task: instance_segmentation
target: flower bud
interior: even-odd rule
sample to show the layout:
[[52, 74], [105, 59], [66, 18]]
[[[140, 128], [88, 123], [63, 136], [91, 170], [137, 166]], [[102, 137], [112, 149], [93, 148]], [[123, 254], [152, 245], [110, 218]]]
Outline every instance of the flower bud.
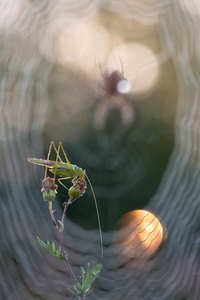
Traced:
[[42, 192], [43, 200], [45, 201], [49, 201], [50, 202], [54, 200], [56, 196], [57, 192], [54, 190], [50, 190]]
[[46, 177], [42, 182], [42, 187], [41, 191], [43, 196], [43, 200], [45, 201], [49, 201], [50, 202], [54, 200], [56, 196], [57, 192], [57, 190], [58, 186], [55, 183], [55, 182], [54, 178]]
[[74, 200], [82, 196], [85, 192], [87, 187], [87, 183], [86, 182], [85, 177], [81, 178], [77, 178], [73, 179], [72, 184], [73, 182], [73, 186], [70, 187], [68, 193], [70, 199], [73, 200]]
[[78, 187], [74, 186], [71, 186], [69, 189], [68, 194], [70, 199], [74, 199], [78, 198], [82, 196], [82, 192], [81, 191]]

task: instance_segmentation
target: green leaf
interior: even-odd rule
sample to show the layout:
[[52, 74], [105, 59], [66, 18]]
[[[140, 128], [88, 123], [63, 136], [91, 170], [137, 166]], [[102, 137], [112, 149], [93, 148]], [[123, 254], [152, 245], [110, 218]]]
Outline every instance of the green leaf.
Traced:
[[59, 231], [62, 232], [64, 231], [64, 223], [62, 221], [58, 220], [57, 220], [60, 226]]
[[49, 250], [49, 252], [51, 248], [50, 243], [48, 240], [46, 246], [47, 246], [47, 250]]
[[82, 296], [87, 294], [91, 288], [94, 282], [101, 272], [102, 266], [101, 264], [97, 264], [90, 267], [90, 264], [88, 264], [87, 269], [86, 271], [82, 266], [81, 269], [81, 283], [79, 282], [75, 285], [74, 285], [73, 289], [68, 289], [72, 294], [78, 297]]
[[85, 277], [85, 273], [86, 273], [85, 269], [81, 266], [80, 270], [81, 268], [81, 277], [84, 278]]
[[50, 243], [48, 240], [46, 243], [42, 241], [38, 236], [37, 239], [37, 240], [40, 246], [45, 249], [53, 256], [61, 260], [66, 260], [68, 259], [68, 255], [67, 255], [66, 251], [62, 251], [61, 247], [59, 245], [59, 248], [56, 248], [56, 246], [54, 242]]
[[77, 292], [74, 290], [70, 288], [68, 288], [68, 290], [72, 295], [77, 296]]
[[38, 237], [37, 236], [37, 240], [40, 246], [44, 248], [46, 248], [47, 245]]
[[56, 254], [56, 247], [54, 242], [52, 242], [52, 254]]

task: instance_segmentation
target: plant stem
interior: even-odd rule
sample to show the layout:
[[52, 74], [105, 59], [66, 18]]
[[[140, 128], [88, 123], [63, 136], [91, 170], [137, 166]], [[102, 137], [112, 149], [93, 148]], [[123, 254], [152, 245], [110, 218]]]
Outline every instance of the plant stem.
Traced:
[[70, 199], [65, 203], [64, 208], [62, 218], [61, 220], [64, 225], [64, 222], [67, 210], [71, 203], [71, 200]]
[[[60, 246], [63, 252], [65, 249], [63, 237], [63, 233], [61, 232], [60, 232], [58, 223], [54, 215], [54, 212], [52, 202], [49, 202], [49, 210], [51, 218], [55, 227], [55, 228], [57, 235]], [[78, 281], [74, 273], [70, 263], [68, 259], [64, 260], [64, 261], [67, 271], [72, 279], [76, 282], [78, 282]], [[69, 207], [70, 203], [71, 202], [66, 202], [63, 213], [62, 219], [62, 223], [64, 224], [64, 220], [67, 209]]]

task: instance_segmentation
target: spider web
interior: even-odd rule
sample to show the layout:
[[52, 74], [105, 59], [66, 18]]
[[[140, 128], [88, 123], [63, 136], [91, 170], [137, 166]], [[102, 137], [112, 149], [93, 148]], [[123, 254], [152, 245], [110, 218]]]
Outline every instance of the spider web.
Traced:
[[[199, 299], [199, 224], [199, 131], [200, 113], [198, 40], [199, 36], [199, 10], [197, 0], [190, 5], [196, 10], [189, 10], [186, 1], [108, 1], [11, 1], [1, 1], [1, 37], [2, 45], [0, 51], [0, 104], [1, 171], [0, 208], [1, 213], [0, 280], [2, 299], [20, 300], [25, 299], [71, 299], [66, 289], [71, 283], [67, 281], [62, 267], [39, 249], [35, 238], [38, 234], [50, 238], [55, 237], [48, 218], [48, 212], [43, 202], [39, 200], [41, 196], [38, 188], [43, 171], [26, 165], [26, 157], [42, 156], [44, 128], [48, 132], [46, 121], [46, 114], [50, 106], [49, 81], [55, 62], [55, 35], [62, 25], [98, 12], [102, 9], [120, 14], [123, 17], [153, 25], [158, 29], [161, 42], [166, 54], [173, 60], [178, 82], [178, 105], [175, 119], [174, 142], [173, 147], [173, 136], [168, 137], [173, 127], [164, 127], [157, 131], [157, 135], [144, 133], [141, 138], [140, 132], [146, 132], [150, 120], [143, 118], [147, 122], [136, 124], [128, 133], [117, 124], [111, 132], [113, 138], [112, 142], [108, 133], [102, 133], [100, 139], [96, 136], [94, 152], [86, 138], [80, 143], [70, 143], [75, 157], [81, 154], [80, 163], [86, 164], [95, 180], [95, 187], [100, 198], [106, 194], [106, 198], [100, 208], [106, 209], [107, 213], [104, 217], [105, 222], [111, 217], [116, 199], [115, 221], [110, 223], [103, 235], [105, 246], [105, 254], [103, 264], [103, 271], [88, 299], [154, 299], [167, 300], [188, 299], [192, 300]], [[147, 145], [155, 138], [157, 146], [159, 142], [169, 148], [164, 155], [164, 162], [154, 186], [142, 204], [155, 213], [162, 219], [168, 229], [168, 239], [158, 254], [150, 260], [141, 263], [134, 260], [122, 264], [113, 249], [114, 224], [120, 216], [124, 198], [138, 186], [145, 176], [154, 174], [152, 157], [155, 147], [148, 155], [146, 148], [139, 147], [143, 142]], [[71, 261], [78, 275], [80, 265], [97, 260], [99, 248], [98, 231], [86, 229], [76, 223], [74, 214], [73, 221], [67, 220], [65, 238]], [[92, 107], [88, 112], [86, 120], [91, 120]], [[154, 127], [159, 129], [161, 123], [155, 123]], [[110, 176], [110, 180], [104, 176], [106, 171]], [[163, 131], [168, 140], [162, 139]], [[59, 121], [58, 111], [54, 118]], [[131, 182], [131, 176], [138, 179]], [[88, 223], [94, 222], [88, 217]], [[136, 105], [136, 113], [140, 106]]]

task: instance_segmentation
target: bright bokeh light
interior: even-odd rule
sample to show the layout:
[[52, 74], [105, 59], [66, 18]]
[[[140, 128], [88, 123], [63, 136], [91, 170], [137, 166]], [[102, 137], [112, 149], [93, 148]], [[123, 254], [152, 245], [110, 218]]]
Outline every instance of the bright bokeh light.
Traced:
[[129, 92], [130, 92], [131, 88], [131, 85], [129, 81], [124, 79], [122, 80], [120, 80], [117, 84], [117, 89], [121, 94], [125, 94]]
[[159, 218], [152, 213], [148, 211], [144, 210], [134, 210], [124, 215], [120, 223], [120, 233], [117, 238], [118, 239], [117, 246], [118, 244], [119, 255], [123, 255], [129, 259], [135, 259], [139, 258], [146, 259], [152, 258], [158, 251], [166, 238], [166, 233], [165, 226], [160, 222]]
[[153, 88], [158, 80], [160, 72], [160, 68], [158, 59], [155, 54], [151, 50], [151, 49], [144, 45], [139, 43], [124, 43], [114, 49], [108, 59], [107, 66], [110, 69], [117, 69], [121, 70], [121, 61], [123, 67], [124, 75], [130, 83], [132, 88], [131, 91], [133, 93], [143, 93]]
[[92, 19], [88, 20], [85, 19], [80, 22], [76, 22], [70, 25], [66, 28], [58, 35], [57, 42], [57, 48], [56, 52], [57, 62], [62, 65], [72, 65], [87, 71], [92, 69], [97, 68], [97, 64], [100, 60], [104, 59], [108, 51], [109, 43], [109, 38], [108, 34], [104, 28], [96, 21]]

